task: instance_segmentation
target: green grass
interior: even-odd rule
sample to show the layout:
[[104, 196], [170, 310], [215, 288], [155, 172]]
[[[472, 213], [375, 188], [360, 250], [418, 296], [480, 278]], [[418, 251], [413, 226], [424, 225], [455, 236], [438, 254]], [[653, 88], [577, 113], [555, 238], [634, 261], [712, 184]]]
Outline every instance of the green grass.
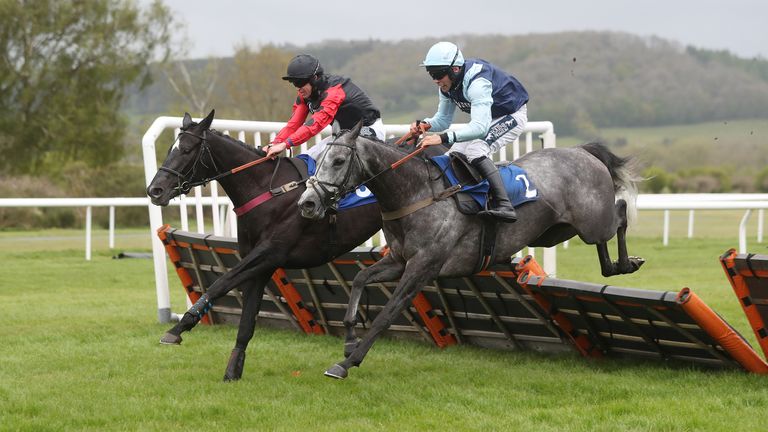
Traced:
[[[95, 248], [93, 261], [82, 260], [82, 233], [57, 232], [0, 233], [0, 303], [4, 322], [0, 329], [0, 430], [167, 430], [171, 428], [211, 430], [453, 430], [618, 431], [763, 430], [762, 408], [768, 405], [767, 378], [738, 372], [709, 371], [642, 361], [589, 361], [573, 355], [546, 355], [457, 347], [441, 350], [416, 342], [379, 340], [361, 368], [353, 369], [347, 381], [333, 381], [322, 376], [322, 371], [341, 358], [341, 340], [331, 337], [310, 337], [286, 331], [260, 329], [250, 345], [243, 379], [235, 384], [220, 382], [235, 336], [236, 328], [198, 326], [179, 347], [160, 346], [156, 341], [169, 326], [156, 323], [156, 306], [151, 259], [114, 260], [106, 247]], [[735, 246], [736, 237], [709, 235], [701, 223], [701, 232], [695, 240], [673, 235], [669, 247], [662, 247], [660, 235], [638, 229], [629, 242], [630, 252], [649, 260], [637, 274], [607, 279], [600, 277], [594, 248], [573, 240], [568, 249], [559, 248], [559, 277], [617, 285], [674, 291], [689, 286], [757, 346], [716, 258], [727, 248]], [[54, 248], [22, 246], [22, 237], [64, 237], [72, 233], [69, 249], [61, 239]], [[172, 300], [175, 312], [184, 306], [179, 280], [172, 274]], [[138, 238], [118, 236], [117, 243], [138, 250], [148, 250]], [[752, 240], [755, 252], [765, 251]]]

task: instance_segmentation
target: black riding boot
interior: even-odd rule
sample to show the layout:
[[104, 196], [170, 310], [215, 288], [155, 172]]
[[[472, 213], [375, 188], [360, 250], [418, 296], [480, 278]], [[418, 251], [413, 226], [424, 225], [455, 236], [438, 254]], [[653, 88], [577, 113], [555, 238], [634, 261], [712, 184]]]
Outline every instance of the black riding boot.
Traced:
[[482, 216], [492, 216], [503, 222], [512, 223], [517, 220], [516, 212], [509, 199], [507, 192], [500, 174], [494, 162], [486, 157], [482, 157], [472, 161], [472, 164], [479, 172], [489, 182], [492, 204], [490, 209], [477, 213]]

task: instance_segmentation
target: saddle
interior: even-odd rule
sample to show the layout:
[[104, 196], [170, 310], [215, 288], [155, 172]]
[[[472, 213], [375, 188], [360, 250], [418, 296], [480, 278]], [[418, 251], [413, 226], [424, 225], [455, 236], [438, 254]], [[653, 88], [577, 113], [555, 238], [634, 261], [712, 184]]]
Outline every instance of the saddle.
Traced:
[[[429, 159], [442, 171], [446, 188], [460, 186], [462, 190], [454, 195], [459, 211], [464, 214], [473, 215], [477, 213], [488, 205], [489, 186], [474, 167], [469, 163], [464, 155], [455, 153], [445, 156], [437, 156]], [[511, 162], [507, 162], [503, 164], [497, 164], [510, 200], [515, 207], [538, 199], [539, 195], [534, 184], [528, 177], [526, 171]]]
[[[450, 153], [450, 165], [456, 178], [461, 185], [470, 186], [480, 183], [483, 179], [479, 173], [469, 162], [465, 155], [460, 153]], [[472, 196], [469, 192], [463, 192], [461, 191], [453, 195], [458, 209], [462, 213], [468, 215], [475, 215], [484, 209], [481, 206]], [[450, 181], [444, 175], [444, 182], [447, 187], [451, 187]]]

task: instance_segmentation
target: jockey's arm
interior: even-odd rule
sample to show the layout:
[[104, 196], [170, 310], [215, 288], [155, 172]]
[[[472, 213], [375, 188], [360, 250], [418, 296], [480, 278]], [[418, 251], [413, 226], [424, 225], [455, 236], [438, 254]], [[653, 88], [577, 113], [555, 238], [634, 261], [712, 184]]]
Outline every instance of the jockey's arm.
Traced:
[[486, 136], [490, 127], [491, 121], [491, 107], [493, 103], [492, 92], [492, 86], [490, 82], [483, 78], [478, 78], [468, 87], [466, 92], [467, 98], [471, 103], [470, 122], [464, 127], [454, 132], [447, 133], [448, 139], [448, 143], [461, 142], [482, 138]]
[[299, 127], [285, 140], [290, 147], [300, 145], [319, 133], [327, 126], [332, 123], [342, 102], [344, 101], [346, 94], [340, 84], [326, 90], [327, 94], [321, 103], [319, 109], [309, 118], [305, 124]]

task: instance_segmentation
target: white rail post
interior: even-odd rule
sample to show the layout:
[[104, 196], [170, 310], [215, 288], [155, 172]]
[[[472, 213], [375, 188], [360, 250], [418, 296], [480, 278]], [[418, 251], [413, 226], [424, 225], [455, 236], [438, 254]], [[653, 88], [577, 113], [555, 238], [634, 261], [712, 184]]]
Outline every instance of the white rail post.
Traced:
[[89, 261], [91, 260], [91, 253], [92, 231], [92, 207], [87, 205], [86, 212], [86, 238], [85, 259]]
[[759, 209], [758, 212], [757, 238], [758, 243], [763, 243], [764, 216], [765, 210], [763, 209]]
[[749, 219], [751, 215], [752, 210], [748, 209], [743, 216], [739, 226], [739, 253], [743, 254], [748, 253], [746, 233], [746, 226]]
[[689, 239], [693, 238], [694, 226], [694, 210], [689, 210], [688, 225], [688, 237]]
[[663, 246], [668, 246], [669, 234], [670, 212], [669, 210], [664, 210], [663, 236]]
[[[551, 276], [556, 276], [557, 272], [556, 247], [551, 247], [547, 248], [544, 248], [543, 253], [544, 263], [542, 267], [545, 273]], [[556, 136], [552, 122], [536, 122], [541, 124], [544, 126], [540, 136], [543, 148], [556, 148]], [[532, 151], [533, 149], [532, 142], [526, 136], [526, 151]]]
[[109, 210], [109, 248], [114, 250], [115, 246], [115, 207], [110, 205]]
[[[149, 204], [148, 208], [150, 219], [150, 236], [152, 240], [155, 280], [158, 309], [158, 319], [160, 323], [167, 323], [171, 321], [170, 298], [167, 275], [167, 267], [164, 246], [156, 234], [156, 230], [162, 225], [162, 213], [160, 207]], [[155, 141], [167, 126], [173, 125], [172, 118], [166, 117], [156, 119], [142, 138], [142, 147], [144, 163], [146, 184], [148, 187], [157, 171], [157, 164], [155, 150]]]

